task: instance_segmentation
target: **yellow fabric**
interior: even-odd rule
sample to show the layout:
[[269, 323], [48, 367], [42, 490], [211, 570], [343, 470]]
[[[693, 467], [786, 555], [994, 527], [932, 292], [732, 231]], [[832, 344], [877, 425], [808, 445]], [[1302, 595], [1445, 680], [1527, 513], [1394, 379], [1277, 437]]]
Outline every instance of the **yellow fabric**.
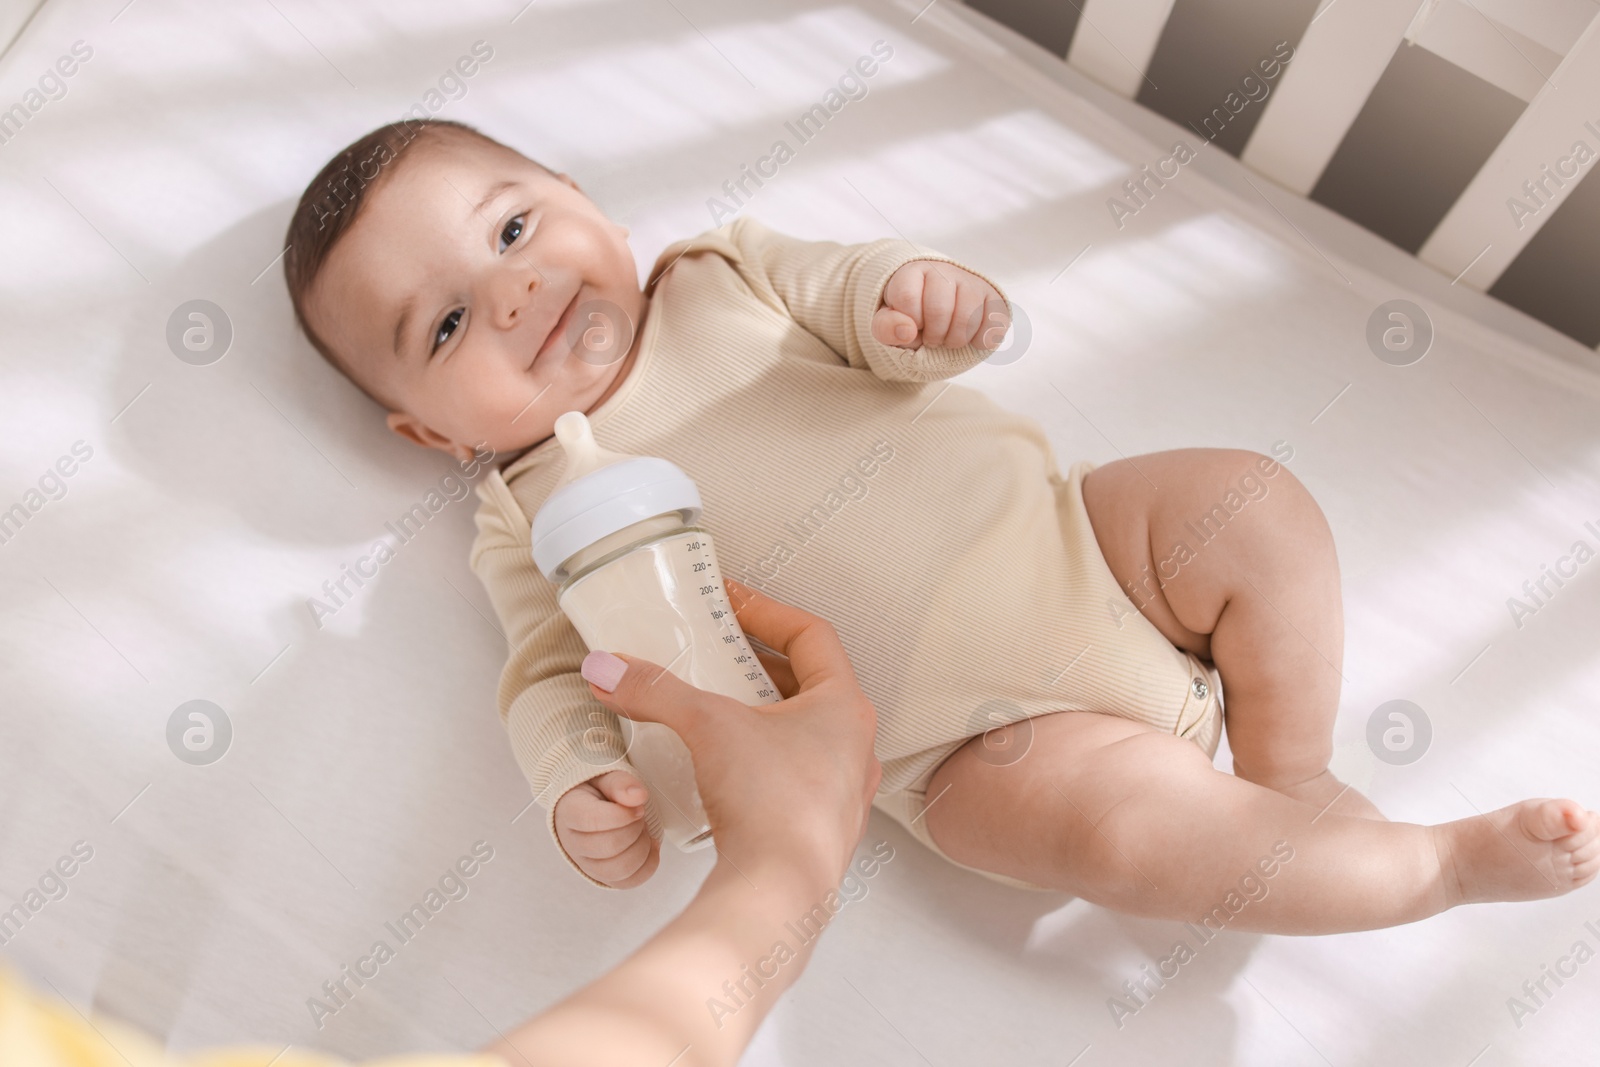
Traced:
[[[350, 1062], [334, 1056], [296, 1048], [258, 1046], [208, 1050], [179, 1056], [169, 1055], [141, 1031], [112, 1020], [96, 1017], [92, 1022], [73, 1007], [53, 997], [34, 993], [14, 974], [0, 966], [0, 1065], [11, 1067], [269, 1067], [342, 1067]], [[509, 1067], [501, 1057], [481, 1053], [408, 1055], [363, 1061], [363, 1067]]]
[[[912, 259], [952, 260], [899, 239], [856, 245], [800, 241], [742, 219], [665, 249], [652, 272], [653, 301], [629, 378], [588, 417], [601, 448], [670, 459], [696, 481], [724, 573], [833, 622], [879, 715], [880, 799], [921, 783], [964, 740], [1006, 722], [1060, 710], [1098, 710], [1134, 717], [1178, 733], [1190, 698], [1190, 664], [1118, 590], [1093, 539], [1074, 482], [1062, 477], [1038, 423], [1002, 409], [980, 392], [944, 381], [988, 357], [980, 348], [902, 350], [875, 342], [869, 326], [890, 274]], [[611, 767], [626, 766], [615, 716], [591, 698], [578, 670], [587, 649], [530, 557], [530, 523], [564, 466], [560, 446], [552, 436], [481, 481], [472, 564], [495, 605], [511, 647], [497, 699], [516, 756], [553, 831], [553, 806], [566, 790]], [[1214, 751], [1216, 737], [1194, 737]]]

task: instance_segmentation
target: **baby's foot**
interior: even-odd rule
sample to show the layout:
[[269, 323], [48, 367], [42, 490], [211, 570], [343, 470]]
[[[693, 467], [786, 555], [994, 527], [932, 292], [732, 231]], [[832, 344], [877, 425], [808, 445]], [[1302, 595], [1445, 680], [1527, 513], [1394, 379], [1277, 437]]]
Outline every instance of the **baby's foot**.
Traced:
[[1276, 791], [1316, 808], [1320, 812], [1325, 812], [1337, 815], [1387, 821], [1386, 816], [1363, 794], [1338, 779], [1327, 769], [1315, 777], [1295, 785], [1276, 787]]
[[1533, 900], [1561, 895], [1589, 883], [1600, 869], [1600, 817], [1571, 800], [1529, 800], [1478, 816], [1432, 827], [1450, 905], [1475, 902]]

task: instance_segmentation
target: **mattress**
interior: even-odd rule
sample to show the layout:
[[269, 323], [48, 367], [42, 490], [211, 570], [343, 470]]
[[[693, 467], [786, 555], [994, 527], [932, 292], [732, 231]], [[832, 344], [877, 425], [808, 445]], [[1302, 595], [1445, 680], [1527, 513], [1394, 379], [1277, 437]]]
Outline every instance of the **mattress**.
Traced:
[[[1599, 801], [1600, 563], [1562, 564], [1579, 540], [1600, 547], [1600, 387], [1591, 353], [1204, 147], [1133, 214], [1108, 205], [1186, 135], [957, 4], [603, 0], [218, 4], [48, 0], [0, 61], [0, 108], [25, 108], [0, 147], [0, 283], [7, 298], [0, 358], [0, 512], [22, 506], [0, 543], [0, 897], [40, 903], [0, 932], [4, 961], [81, 1008], [122, 1015], [182, 1050], [225, 1041], [323, 1047], [351, 1057], [479, 1045], [609, 968], [683, 906], [708, 868], [706, 854], [670, 855], [645, 888], [605, 893], [572, 876], [549, 842], [493, 708], [504, 638], [466, 563], [473, 500], [451, 501], [336, 613], [309, 610], [325, 583], [450, 473], [450, 462], [387, 433], [375, 408], [296, 336], [278, 262], [292, 204], [324, 160], [358, 134], [414, 110], [469, 122], [565, 172], [630, 232], [641, 273], [664, 245], [743, 211], [794, 235], [852, 242], [899, 234], [975, 265], [1004, 284], [1026, 322], [1004, 354], [959, 379], [1042, 424], [1061, 463], [1188, 446], [1292, 447], [1291, 466], [1327, 511], [1342, 564], [1348, 638], [1334, 769], [1399, 819], [1434, 823], [1541, 794]], [[1173, 947], [1180, 925], [1125, 917], [1061, 895], [1014, 892], [944, 864], [877, 812], [862, 847], [888, 841], [894, 855], [824, 938], [804, 979], [781, 1000], [745, 1058], [748, 1064], [1542, 1064], [1596, 1041], [1595, 976], [1584, 971], [1532, 1002], [1522, 985], [1597, 936], [1600, 898], [1592, 888], [1551, 903], [1472, 906], [1396, 930], [1316, 938], [1223, 934], [1130, 1015], [1111, 1003]], [[726, 189], [881, 40], [894, 52], [760, 188], [733, 204]], [[1374, 713], [1395, 699], [1421, 710], [1431, 734], [1421, 759], [1397, 764], [1367, 742]], [[1401, 358], [1368, 339], [1395, 300], [1420, 308], [1433, 336]], [[394, 951], [351, 996], [326, 991], [382, 940]], [[1523, 586], [1559, 565], [1577, 574], [1531, 604]], [[493, 53], [468, 79], [451, 71], [479, 42]]]

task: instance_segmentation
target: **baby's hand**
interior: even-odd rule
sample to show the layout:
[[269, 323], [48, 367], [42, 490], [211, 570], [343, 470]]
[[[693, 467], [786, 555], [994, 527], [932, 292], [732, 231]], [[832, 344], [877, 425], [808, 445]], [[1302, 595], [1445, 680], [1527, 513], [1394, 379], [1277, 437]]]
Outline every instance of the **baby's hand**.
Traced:
[[1006, 302], [991, 285], [968, 271], [944, 261], [916, 260], [902, 266], [892, 275], [884, 289], [883, 306], [876, 311], [871, 325], [872, 336], [882, 344], [903, 348], [932, 347], [957, 348], [972, 344], [984, 349], [999, 348], [1011, 323]]
[[647, 881], [659, 864], [659, 842], [650, 836], [645, 819], [645, 804], [649, 795], [645, 785], [629, 771], [613, 770], [575, 786], [558, 799], [554, 813], [558, 840], [580, 869], [595, 879], [616, 888], [631, 888]]

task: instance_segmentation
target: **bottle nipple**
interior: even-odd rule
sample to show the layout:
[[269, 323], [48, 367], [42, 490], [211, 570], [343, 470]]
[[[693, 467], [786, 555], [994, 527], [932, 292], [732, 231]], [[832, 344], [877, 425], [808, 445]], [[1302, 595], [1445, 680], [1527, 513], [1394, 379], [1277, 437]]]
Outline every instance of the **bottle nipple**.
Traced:
[[531, 521], [531, 548], [535, 564], [550, 581], [561, 582], [568, 577], [563, 565], [576, 553], [638, 522], [674, 513], [684, 525], [698, 521], [703, 505], [694, 483], [683, 470], [664, 458], [614, 452], [601, 448], [594, 439], [590, 422], [582, 411], [565, 412], [554, 422], [554, 431], [565, 455], [565, 468]]
[[565, 468], [555, 487], [556, 489], [610, 464], [636, 457], [602, 449], [594, 439], [591, 426], [584, 412], [573, 410], [561, 415], [554, 424], [555, 435], [564, 450], [566, 461]]

